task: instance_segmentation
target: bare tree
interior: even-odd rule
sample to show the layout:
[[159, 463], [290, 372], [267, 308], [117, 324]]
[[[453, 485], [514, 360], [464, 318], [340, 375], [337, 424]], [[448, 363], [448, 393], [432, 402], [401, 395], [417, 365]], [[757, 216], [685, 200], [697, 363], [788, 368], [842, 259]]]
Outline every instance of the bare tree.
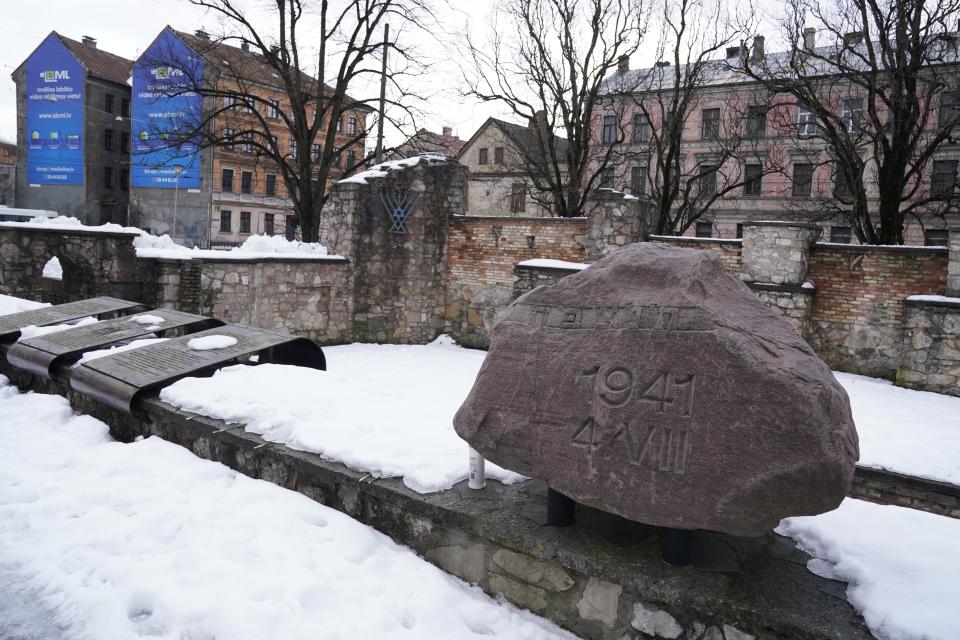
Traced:
[[[179, 123], [163, 123], [161, 134], [174, 130], [178, 135], [168, 141], [172, 148], [197, 139], [203, 147], [240, 148], [276, 170], [285, 185], [305, 241], [317, 241], [321, 209], [328, 196], [327, 183], [365, 164], [364, 142], [373, 128], [373, 118], [348, 130], [343, 121], [344, 114], [373, 113], [378, 102], [377, 90], [361, 97], [351, 92], [380, 84], [366, 80], [380, 74], [384, 49], [383, 28], [389, 19], [397, 35], [405, 25], [416, 29], [433, 18], [425, 0], [269, 0], [272, 24], [246, 12], [244, 3], [233, 0], [188, 0], [219, 18], [225, 32], [211, 40], [179, 34], [210, 63], [202, 71], [175, 54], [153, 53], [151, 63], [174, 68], [185, 78], [170, 95], [199, 94], [203, 99], [203, 112], [179, 115]], [[417, 113], [417, 97], [403, 81], [425, 70], [412, 48], [404, 45], [395, 36], [385, 43], [391, 64], [388, 69], [387, 118], [398, 128], [411, 125]]]
[[522, 159], [520, 166], [532, 185], [531, 196], [548, 204], [556, 215], [564, 217], [583, 215], [588, 194], [599, 182], [601, 174], [615, 157], [614, 147], [599, 145], [598, 114], [605, 80], [616, 67], [620, 57], [635, 52], [646, 31], [646, 14], [641, 0], [505, 0], [496, 7], [489, 42], [482, 46], [466, 36], [471, 69], [465, 73], [468, 86], [465, 94], [485, 102], [498, 102], [520, 120], [531, 124], [522, 144], [512, 143], [512, 151]]
[[[776, 108], [784, 128], [792, 132], [794, 151], [805, 154], [807, 164], [828, 168], [832, 184], [832, 196], [818, 200], [823, 214], [847, 220], [861, 242], [873, 244], [902, 244], [906, 220], [911, 215], [922, 222], [957, 209], [957, 161], [938, 159], [945, 145], [957, 143], [960, 126], [958, 35], [954, 30], [960, 13], [960, 0], [834, 0], [830, 4], [807, 0], [789, 0], [787, 13], [778, 22], [783, 39], [794, 46], [786, 54], [748, 60], [744, 71], [774, 94], [782, 95]], [[815, 38], [828, 41], [825, 46], [816, 46]]]
[[[649, 206], [652, 230], [661, 235], [681, 234], [698, 221], [708, 219], [716, 203], [740, 189], [749, 189], [766, 175], [782, 171], [782, 158], [761, 148], [766, 122], [766, 97], [747, 87], [730, 87], [740, 83], [735, 70], [747, 52], [742, 45], [733, 47], [733, 56], [725, 56], [744, 31], [735, 27], [720, 0], [665, 0], [661, 6], [662, 37], [658, 43], [658, 62], [653, 68], [618, 73], [609, 84], [614, 99], [626, 107], [619, 115], [621, 150], [631, 189]], [[717, 91], [721, 91], [723, 107], [703, 109]], [[684, 161], [694, 143], [697, 158]], [[752, 156], [764, 160], [747, 163]], [[691, 120], [699, 120], [699, 126], [691, 126]]]

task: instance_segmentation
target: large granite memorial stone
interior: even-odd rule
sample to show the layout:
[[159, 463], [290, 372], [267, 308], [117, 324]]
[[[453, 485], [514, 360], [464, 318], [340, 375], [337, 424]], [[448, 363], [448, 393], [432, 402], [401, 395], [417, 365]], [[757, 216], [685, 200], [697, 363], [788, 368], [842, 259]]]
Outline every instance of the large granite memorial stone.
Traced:
[[544, 479], [550, 487], [580, 502], [643, 523], [681, 529], [706, 529], [737, 535], [760, 535], [775, 527], [782, 517], [822, 513], [837, 507], [848, 491], [858, 456], [858, 441], [846, 393], [789, 322], [763, 304], [710, 253], [647, 243], [622, 248], [581, 272], [522, 296], [502, 313], [493, 329], [490, 348], [472, 391], [454, 419], [456, 432], [487, 458], [517, 472]]

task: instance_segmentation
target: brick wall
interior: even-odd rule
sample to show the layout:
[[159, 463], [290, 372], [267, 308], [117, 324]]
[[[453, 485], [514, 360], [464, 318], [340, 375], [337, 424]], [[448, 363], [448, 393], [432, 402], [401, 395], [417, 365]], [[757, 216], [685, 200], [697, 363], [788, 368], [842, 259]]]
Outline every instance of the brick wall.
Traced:
[[583, 218], [464, 217], [455, 215], [450, 222], [447, 268], [445, 330], [463, 344], [475, 347], [486, 347], [496, 314], [514, 298], [515, 265], [522, 261], [538, 258], [547, 258], [578, 262], [585, 261], [584, 237], [587, 231], [587, 220]]
[[650, 236], [648, 240], [684, 248], [717, 252], [723, 266], [733, 274], [740, 275], [742, 271], [742, 241], [738, 239], [719, 239], [673, 236]]
[[906, 247], [872, 247], [817, 244], [812, 248], [807, 279], [813, 282], [816, 288], [807, 339], [816, 352], [833, 368], [889, 378], [893, 377], [901, 357], [905, 296], [916, 294], [943, 294], [946, 287], [948, 253], [946, 248]]

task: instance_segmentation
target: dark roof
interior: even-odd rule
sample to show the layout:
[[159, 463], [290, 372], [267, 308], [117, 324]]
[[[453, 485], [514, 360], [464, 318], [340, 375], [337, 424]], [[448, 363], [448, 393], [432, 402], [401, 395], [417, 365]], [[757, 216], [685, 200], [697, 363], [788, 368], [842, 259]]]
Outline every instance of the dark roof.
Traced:
[[[490, 122], [502, 130], [506, 136], [511, 139], [517, 149], [529, 149], [529, 156], [540, 147], [534, 132], [528, 126], [515, 124], [494, 118], [490, 118]], [[554, 134], [553, 137], [553, 142], [557, 159], [561, 162], [565, 161], [568, 148], [568, 141]]]
[[[202, 37], [170, 28], [173, 33], [210, 63], [233, 76], [264, 86], [284, 91], [285, 86], [274, 68], [265, 59], [263, 55], [252, 51], [246, 51], [221, 41]], [[303, 83], [315, 82], [314, 78], [305, 73], [301, 72]], [[359, 110], [374, 111], [369, 106], [361, 104], [349, 107]], [[355, 102], [349, 95], [345, 99], [348, 105]], [[327, 91], [333, 92], [333, 88], [325, 85]]]
[[90, 76], [105, 80], [122, 85], [128, 85], [128, 80], [131, 75], [133, 61], [103, 50], [91, 45], [87, 45], [54, 32], [75, 58], [87, 69]]

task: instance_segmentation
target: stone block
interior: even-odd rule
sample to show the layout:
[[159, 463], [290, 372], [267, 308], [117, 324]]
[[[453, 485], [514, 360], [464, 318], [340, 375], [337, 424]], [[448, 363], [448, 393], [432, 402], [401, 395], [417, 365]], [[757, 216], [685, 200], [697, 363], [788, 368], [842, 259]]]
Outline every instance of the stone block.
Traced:
[[491, 575], [488, 584], [491, 591], [502, 595], [509, 601], [516, 605], [534, 612], [540, 611], [547, 606], [546, 591], [538, 587], [522, 583], [501, 575]]
[[675, 639], [680, 637], [683, 632], [683, 628], [670, 613], [651, 604], [639, 602], [634, 605], [633, 617], [631, 621], [631, 627], [657, 638]]
[[561, 592], [570, 589], [575, 583], [574, 579], [563, 569], [555, 565], [538, 560], [528, 555], [514, 552], [504, 549], [500, 549], [493, 555], [493, 562], [513, 576], [523, 581], [554, 592]]
[[586, 620], [597, 621], [612, 629], [616, 624], [618, 616], [619, 601], [622, 593], [622, 586], [591, 576], [577, 605], [578, 614]]
[[434, 564], [448, 572], [461, 578], [473, 584], [480, 584], [487, 577], [487, 570], [484, 555], [484, 548], [482, 544], [469, 544], [464, 546], [456, 545], [442, 546], [427, 550], [425, 554], [426, 558]]

